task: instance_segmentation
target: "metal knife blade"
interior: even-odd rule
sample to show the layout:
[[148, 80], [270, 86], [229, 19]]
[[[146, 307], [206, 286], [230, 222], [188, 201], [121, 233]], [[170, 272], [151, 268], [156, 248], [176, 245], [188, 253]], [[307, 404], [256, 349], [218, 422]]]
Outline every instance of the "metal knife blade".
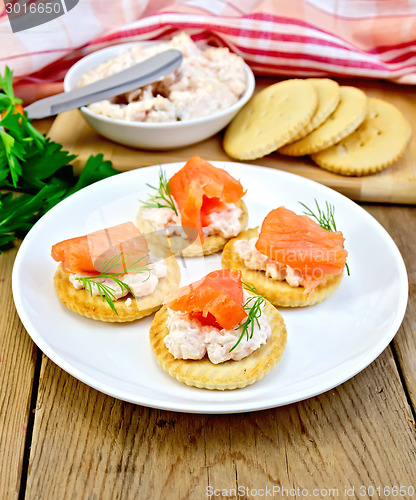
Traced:
[[106, 98], [115, 96], [143, 86], [153, 82], [177, 69], [181, 62], [183, 57], [181, 51], [174, 49], [169, 49], [150, 58], [127, 69], [93, 83], [73, 90], [42, 99], [31, 104], [25, 108], [29, 118], [41, 118], [57, 114], [64, 111], [80, 107]]

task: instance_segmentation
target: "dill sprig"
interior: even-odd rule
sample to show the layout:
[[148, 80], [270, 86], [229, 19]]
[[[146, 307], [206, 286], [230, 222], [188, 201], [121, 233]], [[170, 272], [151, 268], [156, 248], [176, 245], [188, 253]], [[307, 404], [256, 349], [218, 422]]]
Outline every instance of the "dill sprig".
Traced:
[[321, 209], [316, 199], [315, 200], [315, 204], [317, 209], [317, 213], [315, 213], [308, 207], [304, 203], [298, 202], [307, 210], [302, 213], [315, 219], [320, 226], [328, 231], [337, 231], [334, 215], [335, 215], [335, 206], [330, 204], [326, 200], [326, 212]]
[[[335, 219], [335, 206], [328, 203], [328, 201], [325, 202], [326, 208], [326, 212], [322, 209], [320, 207], [316, 199], [315, 198], [315, 203], [317, 211], [316, 213], [303, 203], [299, 202], [307, 211], [303, 211], [303, 214], [315, 219], [320, 226], [324, 229], [328, 231], [332, 231], [336, 232], [337, 230]], [[350, 276], [350, 271], [347, 263], [345, 263], [346, 268], [348, 276]]]
[[[80, 282], [85, 289], [89, 291], [91, 296], [93, 295], [93, 288], [95, 285], [103, 301], [106, 300], [111, 309], [118, 315], [118, 313], [114, 304], [117, 299], [113, 289], [107, 285], [96, 280], [102, 278], [112, 279], [120, 288], [122, 292], [125, 291], [136, 298], [129, 285], [124, 282], [117, 277], [127, 273], [138, 273], [147, 272], [148, 276], [145, 281], [149, 280], [150, 274], [150, 270], [147, 264], [138, 265], [147, 255], [144, 256], [138, 259], [124, 267], [126, 257], [122, 252], [105, 261], [103, 264], [99, 275], [89, 277], [87, 276], [75, 278]], [[124, 268], [122, 272], [112, 272], [113, 269], [122, 264]]]
[[234, 329], [237, 330], [241, 330], [240, 336], [229, 352], [231, 352], [237, 347], [244, 337], [246, 337], [247, 341], [253, 337], [255, 324], [260, 328], [259, 319], [262, 313], [262, 307], [265, 303], [265, 296], [259, 294], [257, 290], [253, 284], [241, 282], [244, 289], [252, 294], [246, 300], [243, 307], [247, 314], [246, 320], [239, 326]]
[[168, 180], [165, 173], [159, 164], [159, 186], [157, 187], [151, 185], [146, 183], [147, 186], [155, 191], [155, 193], [149, 197], [148, 201], [141, 202], [145, 208], [169, 208], [173, 210], [177, 216], [178, 212], [175, 205], [171, 192]]

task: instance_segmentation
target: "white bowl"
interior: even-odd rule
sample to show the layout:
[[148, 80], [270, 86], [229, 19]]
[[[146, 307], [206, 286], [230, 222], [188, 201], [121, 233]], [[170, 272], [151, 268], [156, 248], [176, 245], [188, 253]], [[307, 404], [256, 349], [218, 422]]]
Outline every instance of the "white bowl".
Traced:
[[[86, 107], [80, 108], [81, 113], [89, 124], [100, 134], [116, 142], [132, 147], [155, 150], [170, 149], [182, 147], [204, 140], [216, 134], [226, 126], [253, 94], [255, 83], [254, 76], [249, 66], [245, 64], [246, 78], [247, 87], [244, 93], [236, 103], [226, 109], [204, 117], [176, 122], [155, 123], [135, 122], [111, 118], [94, 113]], [[68, 91], [74, 89], [83, 75], [109, 59], [117, 55], [127, 48], [131, 47], [134, 43], [127, 43], [106, 48], [92, 53], [80, 60], [68, 70], [64, 80], [64, 90]], [[153, 42], [140, 42], [144, 43], [155, 43]]]

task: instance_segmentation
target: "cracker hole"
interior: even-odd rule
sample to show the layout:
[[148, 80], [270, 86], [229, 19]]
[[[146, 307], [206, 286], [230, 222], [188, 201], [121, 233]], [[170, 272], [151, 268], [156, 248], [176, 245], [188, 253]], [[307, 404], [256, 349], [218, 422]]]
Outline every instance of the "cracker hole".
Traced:
[[376, 133], [376, 135], [380, 135], [383, 133], [379, 130], [377, 130]]

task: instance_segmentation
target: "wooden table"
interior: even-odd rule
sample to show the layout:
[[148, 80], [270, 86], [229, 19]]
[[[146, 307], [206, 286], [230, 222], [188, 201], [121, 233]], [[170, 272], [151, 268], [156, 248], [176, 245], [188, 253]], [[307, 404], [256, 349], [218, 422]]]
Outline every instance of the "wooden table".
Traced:
[[[406, 317], [393, 342], [368, 368], [342, 385], [321, 395], [299, 403], [259, 412], [227, 415], [196, 415], [157, 410], [122, 402], [98, 392], [73, 378], [44, 356], [31, 340], [17, 316], [11, 293], [11, 273], [16, 250], [10, 250], [0, 256], [0, 301], [2, 308], [0, 319], [0, 499], [20, 498], [37, 499], [199, 499], [212, 497], [246, 498], [269, 497], [274, 493], [274, 498], [306, 498], [306, 493], [315, 498], [412, 498], [412, 487], [416, 489], [416, 448], [415, 425], [416, 391], [416, 238], [415, 209], [407, 206], [381, 205], [363, 205], [386, 229], [397, 243], [406, 263], [410, 284], [410, 298]], [[406, 494], [390, 495], [388, 488], [404, 486]], [[42, 131], [47, 131], [51, 122], [47, 120], [37, 124]]]

